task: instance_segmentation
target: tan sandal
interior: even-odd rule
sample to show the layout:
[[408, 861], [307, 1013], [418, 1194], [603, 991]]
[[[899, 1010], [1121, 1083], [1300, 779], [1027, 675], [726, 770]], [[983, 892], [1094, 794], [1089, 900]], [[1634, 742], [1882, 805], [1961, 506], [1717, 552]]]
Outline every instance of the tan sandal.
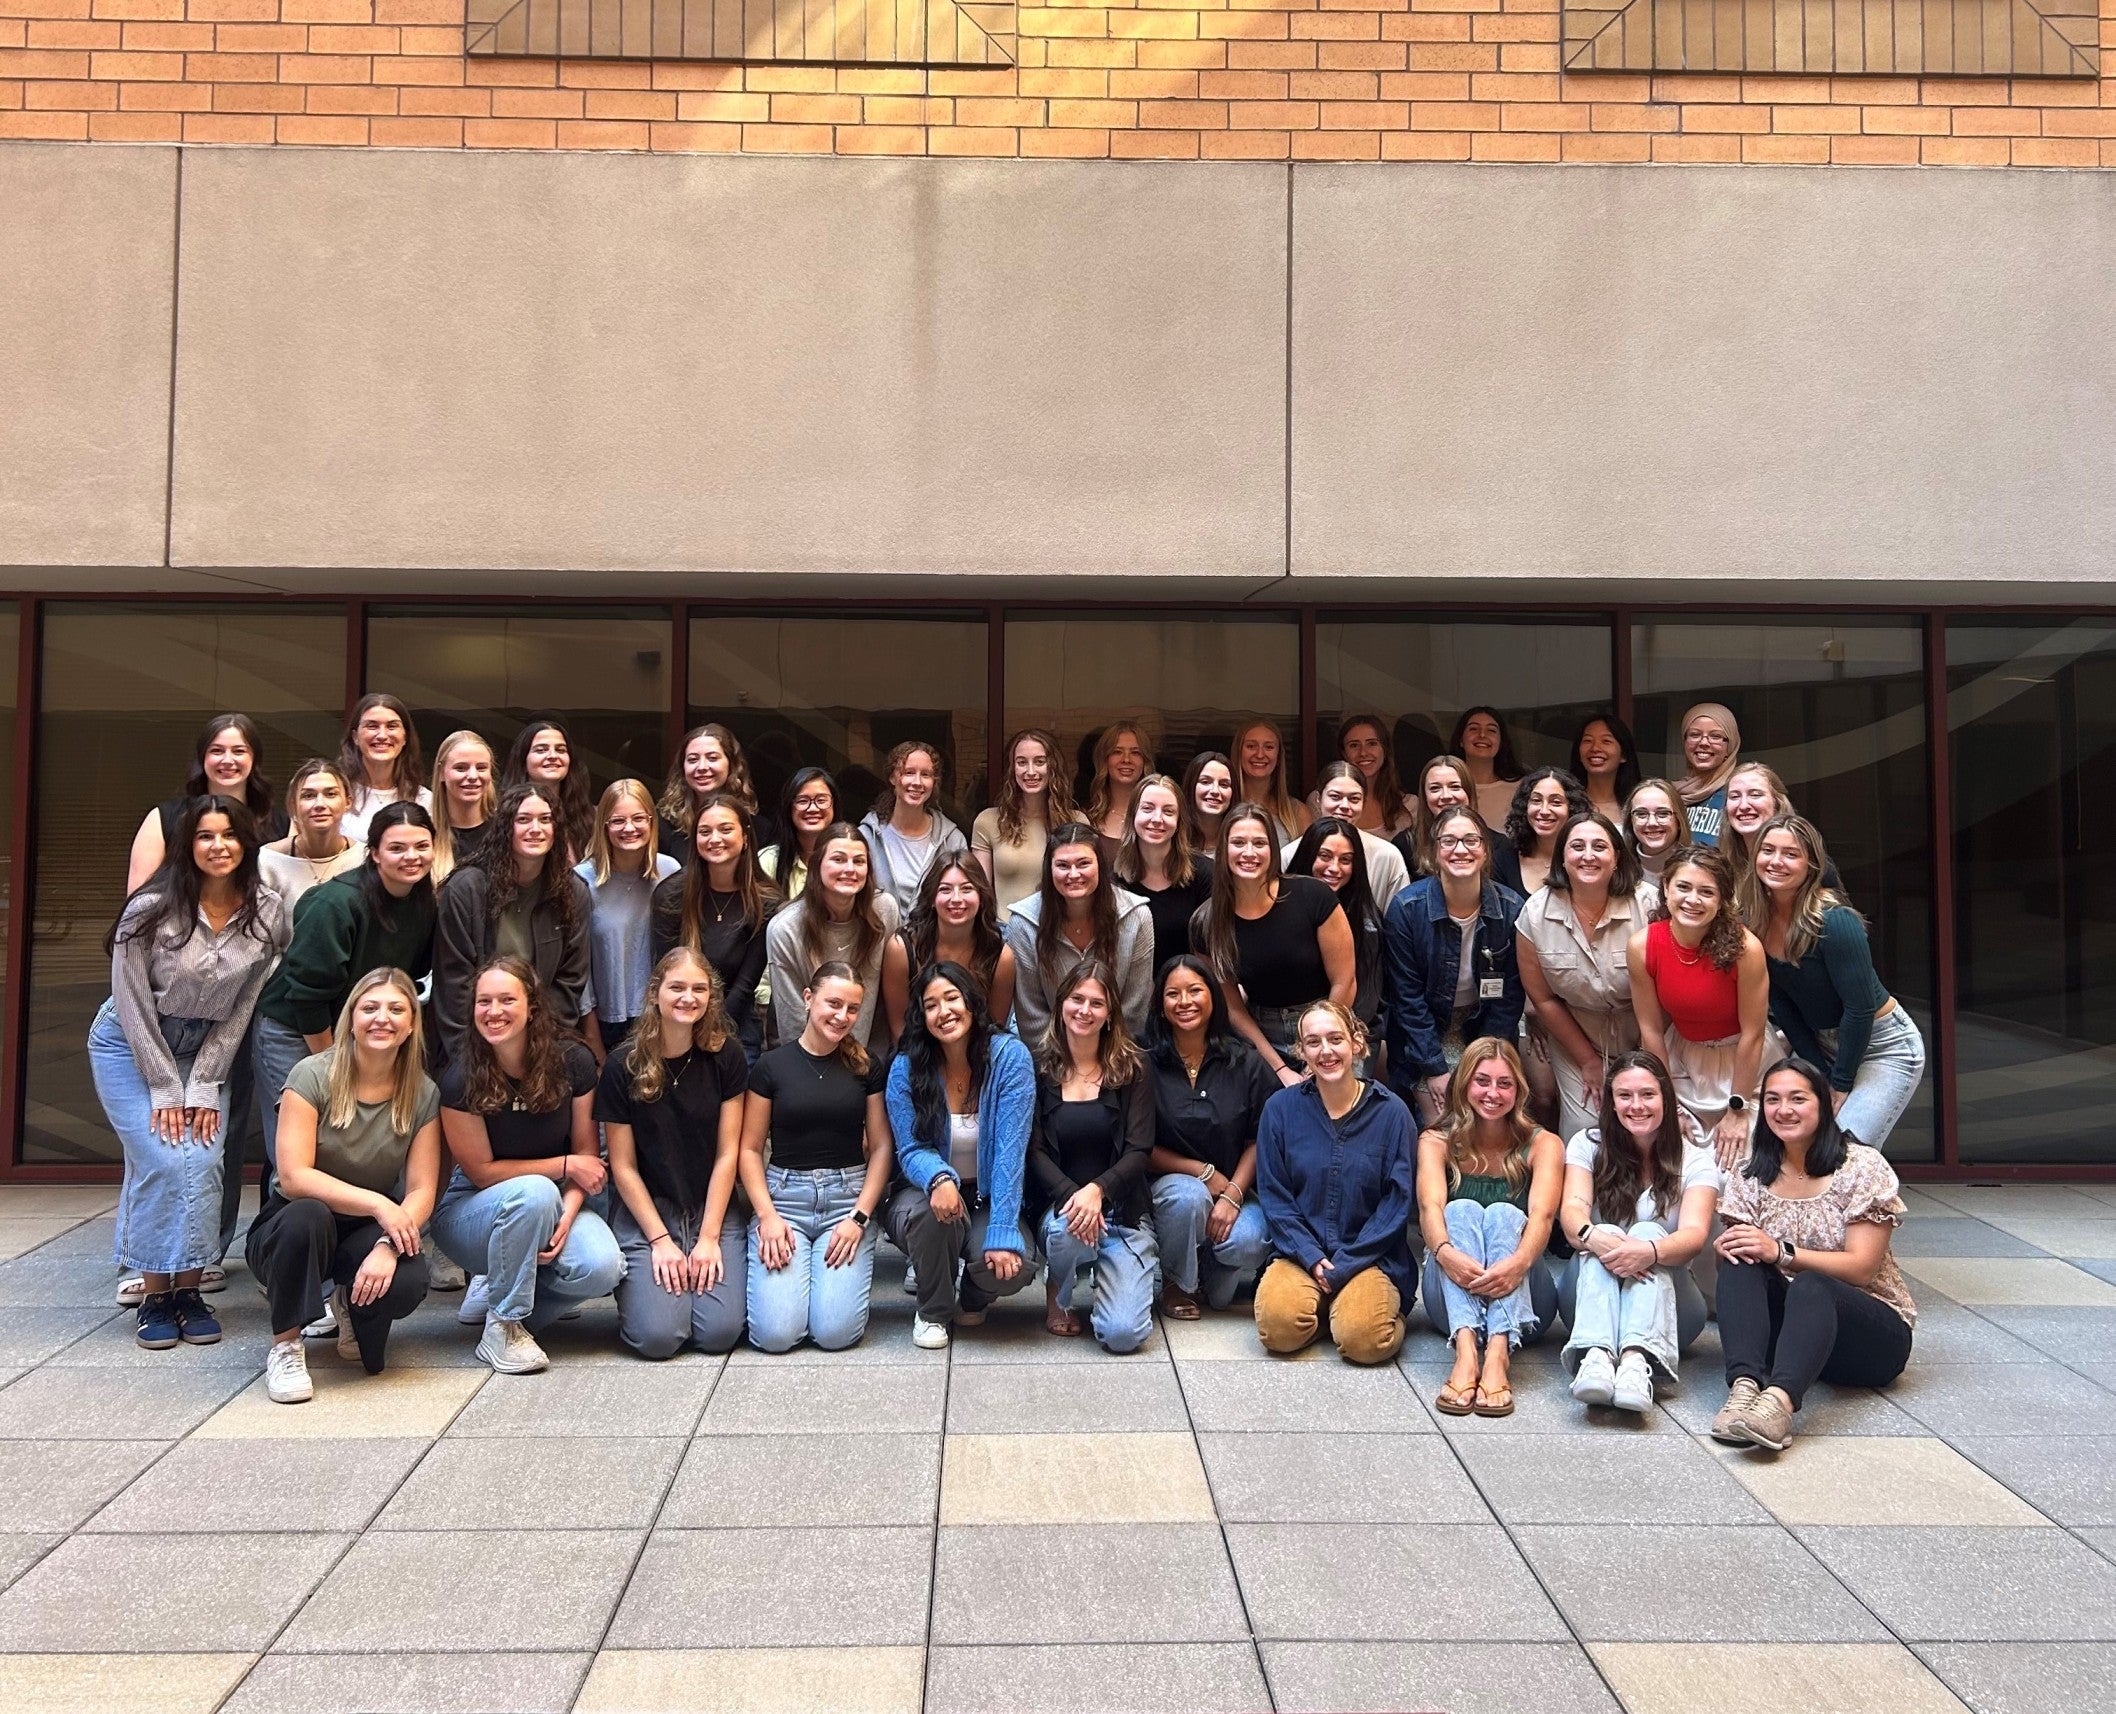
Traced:
[[1047, 1294], [1045, 1327], [1048, 1332], [1056, 1336], [1067, 1338], [1079, 1337], [1083, 1330], [1079, 1318], [1059, 1303], [1054, 1289]]
[[1437, 1391], [1434, 1403], [1437, 1410], [1452, 1417], [1467, 1417], [1473, 1414], [1475, 1398], [1478, 1390], [1475, 1380], [1460, 1389], [1450, 1383], [1444, 1383]]
[[1475, 1416], [1496, 1419], [1510, 1416], [1516, 1409], [1511, 1385], [1502, 1386], [1489, 1392], [1480, 1385], [1475, 1391], [1475, 1398], [1472, 1408]]

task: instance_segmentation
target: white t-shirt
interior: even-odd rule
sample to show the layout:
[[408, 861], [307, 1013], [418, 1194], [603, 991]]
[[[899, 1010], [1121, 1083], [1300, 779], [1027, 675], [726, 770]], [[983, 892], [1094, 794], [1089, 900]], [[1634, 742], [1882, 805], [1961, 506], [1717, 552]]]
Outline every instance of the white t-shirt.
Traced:
[[[401, 794], [392, 788], [378, 789], [362, 784], [355, 787], [352, 805], [341, 817], [340, 832], [349, 839], [364, 841], [368, 832], [370, 818], [379, 810], [402, 800]], [[430, 813], [434, 804], [431, 789], [421, 787], [415, 795], [415, 801]]]
[[1481, 919], [1481, 913], [1474, 913], [1466, 918], [1449, 917], [1460, 935], [1460, 952], [1453, 1005], [1457, 1012], [1465, 1011], [1476, 1004], [1478, 985], [1472, 958], [1474, 941]]
[[967, 1113], [950, 1113], [950, 1164], [960, 1182], [967, 1183], [977, 1179], [978, 1173], [979, 1114], [974, 1111]]
[[[1717, 1193], [1721, 1187], [1721, 1178], [1713, 1151], [1686, 1141], [1684, 1146], [1678, 1201], [1693, 1189], [1706, 1186]], [[1575, 1134], [1566, 1145], [1564, 1164], [1591, 1172], [1599, 1145], [1599, 1127], [1588, 1127]], [[1633, 1217], [1635, 1221], [1676, 1220], [1680, 1208], [1671, 1208], [1663, 1215], [1655, 1206], [1650, 1188], [1642, 1188]], [[1685, 1125], [1686, 1132], [1695, 1126], [1692, 1121]]]

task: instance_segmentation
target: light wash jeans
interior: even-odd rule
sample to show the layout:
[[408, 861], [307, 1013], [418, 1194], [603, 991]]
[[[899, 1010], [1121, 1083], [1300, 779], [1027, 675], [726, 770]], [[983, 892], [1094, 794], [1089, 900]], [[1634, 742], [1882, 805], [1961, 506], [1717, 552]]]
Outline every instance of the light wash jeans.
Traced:
[[1092, 1248], [1075, 1238], [1055, 1208], [1045, 1216], [1042, 1234], [1051, 1280], [1057, 1283], [1059, 1305], [1071, 1311], [1075, 1276], [1092, 1265], [1094, 1285], [1089, 1324], [1097, 1341], [1114, 1355], [1138, 1351], [1152, 1332], [1152, 1303], [1159, 1284], [1159, 1249], [1152, 1226], [1129, 1227], [1106, 1221], [1101, 1242]]
[[[222, 1142], [167, 1144], [153, 1133], [153, 1100], [118, 1019], [114, 1000], [106, 1000], [94, 1018], [87, 1043], [93, 1079], [107, 1118], [124, 1151], [125, 1175], [116, 1221], [114, 1249], [118, 1267], [143, 1273], [171, 1274], [202, 1268], [222, 1254], [219, 1235], [225, 1150]], [[186, 1078], [213, 1025], [210, 1021], [165, 1017], [158, 1020], [180, 1076]], [[221, 1121], [226, 1125], [225, 1083]]]
[[[1678, 1379], [1678, 1358], [1697, 1338], [1707, 1317], [1703, 1297], [1688, 1268], [1657, 1268], [1639, 1281], [1620, 1281], [1597, 1260], [1583, 1252], [1574, 1256], [1559, 1284], [1560, 1305], [1571, 1330], [1560, 1360], [1567, 1373], [1576, 1372], [1585, 1352], [1600, 1348], [1614, 1359], [1631, 1349], [1642, 1350], [1665, 1381]], [[1662, 1240], [1671, 1235], [1662, 1222], [1642, 1221], [1630, 1225], [1626, 1234], [1633, 1239]]]
[[[618, 1197], [611, 1224], [625, 1261], [625, 1275], [616, 1288], [620, 1340], [640, 1355], [654, 1361], [674, 1357], [688, 1342], [707, 1353], [724, 1354], [738, 1342], [744, 1329], [746, 1301], [746, 1222], [731, 1204], [719, 1237], [723, 1275], [711, 1292], [669, 1293], [654, 1278], [651, 1244], [622, 1200]], [[700, 1218], [683, 1216], [673, 1203], [656, 1200], [663, 1228], [687, 1253], [697, 1247]]]
[[550, 1178], [521, 1175], [478, 1191], [458, 1169], [451, 1177], [430, 1223], [436, 1243], [467, 1273], [486, 1277], [490, 1315], [500, 1319], [524, 1322], [533, 1333], [555, 1321], [571, 1306], [611, 1294], [624, 1274], [623, 1256], [607, 1224], [585, 1208], [576, 1216], [560, 1254], [548, 1264], [537, 1261], [556, 1230], [562, 1211], [562, 1191]]
[[749, 1340], [757, 1349], [775, 1354], [790, 1351], [808, 1337], [823, 1350], [847, 1349], [863, 1337], [868, 1321], [879, 1220], [870, 1223], [852, 1260], [839, 1267], [827, 1265], [829, 1232], [852, 1213], [867, 1178], [865, 1165], [856, 1168], [797, 1171], [767, 1166], [765, 1179], [773, 1207], [792, 1232], [793, 1256], [787, 1267], [766, 1269], [759, 1248], [759, 1221], [750, 1221], [746, 1258]]
[[1208, 1241], [1207, 1224], [1215, 1200], [1200, 1179], [1188, 1173], [1169, 1173], [1154, 1178], [1151, 1193], [1151, 1219], [1166, 1281], [1181, 1291], [1197, 1294], [1202, 1276], [1206, 1300], [1215, 1310], [1228, 1307], [1243, 1280], [1254, 1277], [1271, 1255], [1267, 1221], [1260, 1203], [1252, 1199], [1243, 1205], [1225, 1242], [1215, 1245]]
[[[1535, 1341], [1555, 1316], [1556, 1284], [1539, 1258], [1532, 1261], [1519, 1286], [1503, 1299], [1483, 1299], [1457, 1286], [1433, 1256], [1427, 1256], [1423, 1280], [1429, 1322], [1449, 1340], [1464, 1328], [1473, 1328], [1488, 1339], [1505, 1336], [1513, 1349]], [[1510, 1202], [1483, 1206], [1465, 1198], [1446, 1203], [1444, 1217], [1450, 1244], [1481, 1267], [1503, 1259], [1519, 1248], [1527, 1216]]]
[[[1841, 1129], [1861, 1143], [1880, 1151], [1919, 1087], [1926, 1064], [1926, 1051], [1922, 1036], [1900, 1001], [1894, 1011], [1874, 1019], [1867, 1049], [1854, 1079], [1854, 1086], [1836, 1116]], [[1834, 1059], [1837, 1032], [1823, 1032], [1819, 1039]]]

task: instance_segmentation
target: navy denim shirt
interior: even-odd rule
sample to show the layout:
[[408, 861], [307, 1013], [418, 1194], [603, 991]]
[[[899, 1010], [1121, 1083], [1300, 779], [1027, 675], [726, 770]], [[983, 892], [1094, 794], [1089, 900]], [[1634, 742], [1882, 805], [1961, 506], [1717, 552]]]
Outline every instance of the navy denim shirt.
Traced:
[[[1386, 1026], [1391, 1081], [1399, 1092], [1410, 1093], [1419, 1081], [1447, 1070], [1442, 1038], [1453, 1012], [1461, 952], [1460, 934], [1450, 918], [1440, 878], [1427, 875], [1399, 893], [1386, 912], [1383, 937], [1388, 1012]], [[1480, 920], [1471, 946], [1477, 997], [1486, 978], [1501, 982], [1499, 997], [1478, 1000], [1465, 1028], [1465, 1041], [1491, 1035], [1509, 1042], [1515, 1039], [1526, 1002], [1516, 954], [1514, 922], [1524, 902], [1521, 894], [1489, 880], [1483, 888]]]
[[1367, 1268], [1378, 1266], [1397, 1287], [1407, 1310], [1415, 1293], [1408, 1230], [1413, 1211], [1412, 1120], [1404, 1101], [1377, 1083], [1367, 1082], [1356, 1105], [1340, 1120], [1332, 1121], [1312, 1080], [1277, 1092], [1265, 1103], [1258, 1130], [1257, 1189], [1275, 1254], [1309, 1272], [1322, 1259], [1331, 1261], [1333, 1290]]

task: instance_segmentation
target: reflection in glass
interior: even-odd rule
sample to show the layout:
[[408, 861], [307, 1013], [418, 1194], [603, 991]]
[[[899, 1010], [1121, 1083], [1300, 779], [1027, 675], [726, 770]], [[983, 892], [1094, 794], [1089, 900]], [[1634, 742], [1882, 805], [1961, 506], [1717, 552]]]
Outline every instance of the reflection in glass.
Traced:
[[1960, 1155], [1964, 1161], [2067, 1163], [2116, 1160], [2116, 621], [2023, 618], [1950, 621], [1947, 629], [1958, 985], [1956, 1018]]
[[[9, 917], [15, 874], [11, 837], [15, 804], [14, 749], [16, 736], [20, 626], [20, 609], [14, 602], [0, 603], [0, 969], [4, 969], [8, 945]], [[0, 1028], [11, 1027], [5, 998], [0, 996]]]

